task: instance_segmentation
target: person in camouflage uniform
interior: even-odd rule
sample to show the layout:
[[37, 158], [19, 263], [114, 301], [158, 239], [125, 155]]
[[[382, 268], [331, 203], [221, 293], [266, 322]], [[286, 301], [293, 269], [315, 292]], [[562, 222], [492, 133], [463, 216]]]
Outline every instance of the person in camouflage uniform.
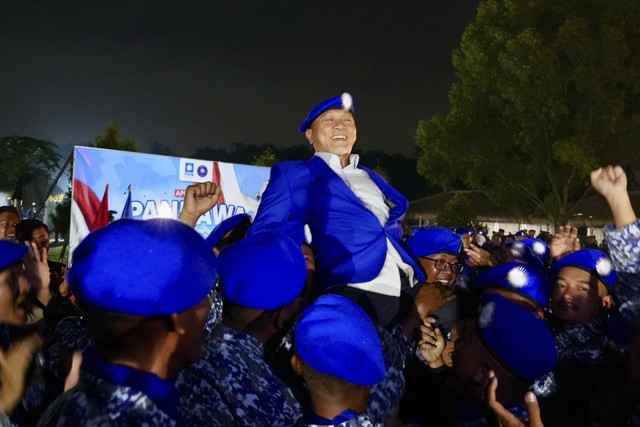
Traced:
[[299, 426], [352, 426], [366, 427], [380, 426], [384, 424], [373, 422], [367, 411], [371, 386], [382, 381], [385, 377], [385, 366], [382, 348], [376, 327], [366, 313], [356, 304], [347, 298], [339, 295], [329, 294], [320, 297], [309, 307], [305, 310], [295, 329], [295, 353], [291, 362], [295, 372], [303, 377], [309, 389], [314, 411], [308, 411]]
[[74, 251], [74, 263], [68, 275], [69, 284], [86, 316], [97, 348], [85, 352], [78, 385], [60, 397], [40, 421], [41, 425], [135, 425], [166, 426], [183, 425], [184, 421], [177, 411], [179, 395], [172, 381], [180, 368], [197, 360], [201, 356], [205, 322], [210, 306], [207, 296], [216, 280], [217, 260], [200, 235], [190, 227], [177, 221], [161, 219], [142, 221], [122, 219], [90, 234]]
[[304, 286], [307, 273], [306, 263], [301, 248], [286, 236], [273, 232], [262, 232], [246, 238], [223, 249], [219, 254], [220, 270], [219, 284], [223, 295], [224, 307], [221, 324], [217, 325], [206, 339], [203, 357], [196, 363], [179, 374], [176, 385], [182, 396], [180, 411], [190, 425], [205, 424], [218, 423], [222, 425], [283, 426], [293, 425], [302, 415], [301, 407], [291, 391], [276, 375], [266, 359], [265, 345], [297, 312], [301, 303], [299, 296]]

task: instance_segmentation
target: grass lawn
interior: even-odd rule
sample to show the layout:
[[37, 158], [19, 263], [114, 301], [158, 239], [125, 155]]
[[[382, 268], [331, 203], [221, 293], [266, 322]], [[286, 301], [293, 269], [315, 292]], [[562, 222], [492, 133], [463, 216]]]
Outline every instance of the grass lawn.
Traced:
[[[64, 246], [64, 243], [60, 242], [58, 243], [51, 243], [50, 250], [48, 255], [48, 259], [52, 261], [56, 261], [61, 262], [66, 265], [68, 265], [68, 247]], [[65, 253], [62, 260], [58, 259], [63, 248], [65, 249]]]

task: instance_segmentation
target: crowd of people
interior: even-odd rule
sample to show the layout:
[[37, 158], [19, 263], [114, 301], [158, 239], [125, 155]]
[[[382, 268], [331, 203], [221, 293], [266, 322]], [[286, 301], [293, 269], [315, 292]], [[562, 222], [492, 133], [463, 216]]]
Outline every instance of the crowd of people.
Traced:
[[299, 128], [316, 152], [310, 160], [275, 164], [255, 218], [242, 213], [222, 221], [205, 240], [193, 229], [199, 217], [217, 204], [221, 189], [211, 181], [188, 186], [179, 219], [118, 220], [89, 234], [73, 252], [71, 268], [48, 260], [49, 229], [37, 219], [20, 219], [14, 207], [0, 207], [0, 339], [0, 425], [38, 426], [484, 426], [603, 426], [640, 425], [640, 279], [640, 225], [630, 204], [625, 173], [618, 165], [592, 171], [591, 186], [608, 201], [615, 222], [603, 230], [608, 254], [590, 239], [582, 245], [575, 227], [561, 226], [551, 236], [523, 230], [511, 235], [495, 234], [490, 240], [482, 230], [419, 228], [405, 234], [402, 223], [408, 200], [375, 172], [361, 165], [352, 150], [356, 139], [355, 108], [347, 93], [321, 102], [309, 112]]

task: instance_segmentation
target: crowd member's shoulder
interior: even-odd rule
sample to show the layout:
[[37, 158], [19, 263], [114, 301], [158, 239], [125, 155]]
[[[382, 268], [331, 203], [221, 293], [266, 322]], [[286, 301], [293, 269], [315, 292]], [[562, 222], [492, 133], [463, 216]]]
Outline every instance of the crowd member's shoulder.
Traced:
[[272, 173], [275, 171], [279, 171], [284, 173], [296, 170], [307, 163], [307, 161], [297, 160], [288, 161], [280, 162], [275, 164], [271, 167]]

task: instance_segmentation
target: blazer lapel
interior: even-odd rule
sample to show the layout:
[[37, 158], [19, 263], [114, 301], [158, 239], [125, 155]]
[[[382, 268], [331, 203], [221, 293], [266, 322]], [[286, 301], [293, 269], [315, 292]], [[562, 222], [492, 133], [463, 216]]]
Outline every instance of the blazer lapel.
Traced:
[[404, 216], [408, 208], [408, 203], [407, 198], [385, 181], [380, 175], [368, 168], [363, 166], [359, 166], [362, 170], [366, 171], [374, 182], [380, 189], [383, 193], [386, 199], [386, 203], [389, 205], [390, 209], [388, 222], [392, 222]]
[[306, 162], [310, 170], [313, 175], [326, 181], [330, 185], [333, 190], [340, 192], [343, 196], [352, 200], [352, 202], [363, 208], [365, 207], [364, 203], [360, 200], [344, 181], [327, 165], [323, 159], [315, 155], [313, 158]]

